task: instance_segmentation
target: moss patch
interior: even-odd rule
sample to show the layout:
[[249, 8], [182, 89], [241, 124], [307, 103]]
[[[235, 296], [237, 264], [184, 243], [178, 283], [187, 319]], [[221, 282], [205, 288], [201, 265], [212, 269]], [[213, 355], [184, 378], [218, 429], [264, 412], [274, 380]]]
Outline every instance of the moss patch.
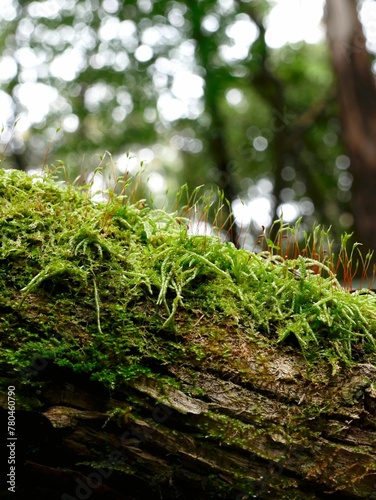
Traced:
[[162, 377], [165, 367], [175, 363], [209, 367], [214, 372], [225, 364], [228, 371], [238, 373], [246, 381], [250, 359], [261, 359], [268, 353], [294, 350], [304, 355], [309, 370], [329, 364], [337, 371], [343, 363], [373, 361], [375, 356], [376, 308], [375, 294], [367, 291], [351, 294], [340, 286], [332, 273], [315, 274], [312, 270], [323, 265], [302, 257], [292, 260], [277, 260], [267, 253], [257, 254], [238, 249], [214, 236], [191, 236], [180, 216], [145, 206], [143, 202], [132, 203], [123, 197], [112, 197], [108, 203], [93, 203], [83, 190], [57, 184], [49, 173], [38, 177], [11, 170], [0, 170], [0, 225], [1, 237], [0, 260], [0, 360], [2, 372], [31, 381], [38, 365], [51, 361], [80, 373], [84, 372], [109, 386], [152, 373], [157, 366]]

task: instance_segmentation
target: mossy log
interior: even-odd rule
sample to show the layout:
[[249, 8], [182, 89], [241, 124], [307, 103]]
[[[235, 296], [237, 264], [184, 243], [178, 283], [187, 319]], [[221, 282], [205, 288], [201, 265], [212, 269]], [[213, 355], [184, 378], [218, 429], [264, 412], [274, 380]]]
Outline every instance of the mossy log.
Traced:
[[[273, 499], [376, 498], [376, 368], [374, 347], [376, 312], [374, 293], [352, 293], [340, 288], [333, 277], [309, 273], [307, 261], [278, 261], [256, 256], [209, 238], [195, 238], [182, 231], [182, 219], [156, 213], [138, 204], [120, 206], [116, 199], [97, 206], [74, 189], [63, 189], [46, 177], [37, 181], [20, 173], [4, 172], [0, 175], [2, 251], [0, 262], [0, 364], [2, 431], [2, 456], [6, 454], [0, 498], [77, 499], [99, 498], [118, 499]], [[9, 390], [15, 393], [16, 465], [14, 493], [8, 489], [9, 464]]]

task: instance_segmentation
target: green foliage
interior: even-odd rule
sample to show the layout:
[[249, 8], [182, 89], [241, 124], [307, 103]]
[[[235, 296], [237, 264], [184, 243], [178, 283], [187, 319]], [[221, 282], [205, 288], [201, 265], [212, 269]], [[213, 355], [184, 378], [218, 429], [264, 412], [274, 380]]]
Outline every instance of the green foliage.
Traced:
[[[96, 165], [96, 156], [106, 149], [123, 158], [128, 150], [150, 149], [151, 167], [165, 177], [171, 193], [189, 179], [190, 188], [202, 183], [219, 185], [230, 201], [238, 194], [246, 200], [252, 197], [261, 178], [274, 180], [274, 198], [281, 201], [281, 193], [289, 192], [288, 198], [303, 214], [312, 215], [306, 204], [315, 206], [315, 219], [334, 226], [336, 233], [340, 213], [349, 211], [350, 192], [338, 190], [338, 177], [344, 173], [336, 167], [336, 158], [343, 153], [337, 107], [333, 97], [333, 81], [325, 44], [289, 44], [276, 51], [267, 46], [265, 39], [266, 18], [273, 6], [273, 1], [234, 2], [229, 6], [213, 0], [172, 2], [165, 0], [154, 2], [127, 1], [108, 4], [91, 0], [77, 0], [69, 4], [57, 3], [51, 11], [46, 11], [42, 4], [9, 0], [7, 18], [0, 17], [0, 46], [5, 57], [4, 67], [11, 68], [2, 80], [2, 88], [9, 100], [9, 123], [13, 124], [34, 103], [23, 96], [43, 92], [45, 113], [37, 113], [25, 134], [23, 126], [9, 128], [1, 139], [7, 145], [3, 160], [18, 168], [41, 168], [50, 154], [63, 159], [71, 182], [80, 174], [93, 171]], [[202, 79], [202, 96], [198, 90], [183, 102], [170, 100], [166, 108], [183, 108], [175, 117], [168, 117], [162, 104], [164, 98], [175, 98], [177, 83], [188, 75]], [[235, 45], [231, 32], [239, 21], [249, 23], [249, 31], [256, 30], [255, 41], [234, 57], [226, 57], [224, 49]], [[259, 136], [267, 140], [267, 147], [261, 150], [253, 145]], [[139, 48], [150, 49], [150, 59], [139, 58]], [[210, 16], [218, 26], [208, 31], [205, 26]], [[234, 90], [238, 98], [232, 102], [228, 97]], [[284, 168], [290, 169], [288, 177], [281, 175]], [[222, 152], [219, 159], [216, 153], [220, 147]]]
[[[207, 363], [213, 368], [224, 360], [235, 369], [239, 360], [234, 354], [238, 341], [271, 349], [294, 349], [302, 353], [308, 364], [329, 362], [334, 370], [355, 360], [373, 360], [375, 355], [376, 307], [374, 294], [366, 290], [352, 293], [340, 286], [333, 271], [327, 264], [311, 257], [274, 255], [283, 247], [275, 242], [266, 237], [269, 250], [256, 253], [238, 249], [231, 243], [223, 243], [219, 236], [193, 236], [187, 231], [189, 219], [177, 213], [172, 214], [146, 206], [143, 201], [130, 202], [130, 196], [112, 194], [107, 202], [93, 203], [85, 192], [71, 186], [59, 186], [47, 170], [41, 176], [29, 176], [17, 171], [0, 170], [0, 229], [1, 233], [0, 274], [3, 293], [0, 304], [3, 319], [0, 325], [1, 363], [22, 372], [38, 356], [91, 376], [112, 386], [122, 381], [151, 373], [151, 366], [178, 362]], [[189, 199], [194, 206], [203, 202], [209, 212], [211, 206], [196, 193]], [[320, 244], [317, 231], [313, 240], [307, 240], [307, 249], [318, 248]], [[352, 251], [345, 265], [354, 258]], [[287, 231], [282, 222], [281, 231]]]

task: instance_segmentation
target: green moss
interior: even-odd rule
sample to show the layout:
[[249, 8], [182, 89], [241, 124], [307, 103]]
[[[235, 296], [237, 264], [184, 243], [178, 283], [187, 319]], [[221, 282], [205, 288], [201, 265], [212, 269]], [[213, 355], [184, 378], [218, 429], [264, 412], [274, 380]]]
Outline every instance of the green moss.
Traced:
[[329, 361], [335, 370], [342, 363], [370, 359], [375, 353], [376, 304], [374, 293], [350, 293], [339, 286], [334, 276], [329, 273], [326, 278], [311, 271], [313, 264], [310, 259], [277, 260], [268, 253], [256, 254], [241, 250], [212, 236], [190, 236], [181, 217], [145, 206], [143, 202], [131, 203], [127, 198], [112, 196], [107, 203], [93, 203], [85, 192], [71, 186], [59, 185], [48, 172], [38, 177], [11, 170], [0, 170], [0, 225], [1, 237], [0, 260], [0, 361], [3, 367], [25, 375], [34, 358], [46, 359], [79, 372], [85, 372], [110, 386], [151, 372], [156, 366], [160, 370], [172, 363], [211, 364], [212, 370], [223, 363], [247, 377], [246, 358], [254, 348], [298, 350], [307, 359], [307, 365]]

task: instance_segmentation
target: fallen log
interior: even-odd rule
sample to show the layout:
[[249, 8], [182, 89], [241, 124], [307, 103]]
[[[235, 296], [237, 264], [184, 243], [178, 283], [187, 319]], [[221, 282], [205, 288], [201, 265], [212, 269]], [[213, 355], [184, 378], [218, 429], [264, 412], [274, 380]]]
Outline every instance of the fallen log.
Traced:
[[[273, 260], [241, 250], [210, 237], [189, 236], [181, 219], [137, 204], [122, 203], [117, 199], [99, 206], [73, 188], [62, 188], [47, 177], [33, 178], [19, 172], [0, 173], [0, 218], [1, 232], [0, 365], [2, 432], [2, 455], [7, 455], [2, 471], [1, 498], [76, 499], [96, 498], [127, 499], [161, 498], [286, 499], [363, 498], [376, 499], [376, 375], [375, 352], [376, 304], [373, 292], [349, 292], [340, 288], [331, 275], [311, 273], [303, 258], [274, 265]], [[15, 453], [16, 471], [10, 468], [11, 451]]]

